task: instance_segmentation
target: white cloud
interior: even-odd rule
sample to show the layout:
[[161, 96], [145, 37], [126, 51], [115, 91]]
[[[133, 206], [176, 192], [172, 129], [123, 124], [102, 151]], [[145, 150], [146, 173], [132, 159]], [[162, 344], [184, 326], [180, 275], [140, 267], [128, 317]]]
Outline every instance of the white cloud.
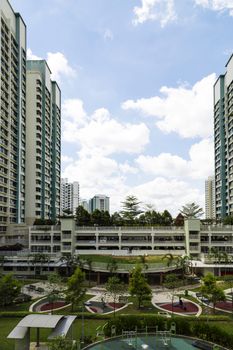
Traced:
[[133, 20], [133, 24], [136, 25], [141, 24], [149, 20], [152, 20], [160, 22], [161, 28], [165, 26], [170, 22], [174, 21], [176, 19], [176, 15], [174, 7], [174, 0], [141, 0], [141, 5], [139, 8], [138, 6], [134, 7], [133, 11], [135, 15], [135, 19]]
[[73, 162], [73, 158], [66, 155], [61, 155], [61, 162], [64, 163], [69, 163]]
[[177, 179], [168, 180], [162, 177], [158, 177], [153, 180], [140, 185], [133, 188], [133, 192], [131, 192], [139, 198], [145, 203], [154, 203], [156, 210], [161, 211], [165, 209], [169, 210], [173, 215], [177, 215], [181, 207], [186, 203], [193, 202], [197, 203], [203, 207], [204, 203], [204, 197], [203, 193], [192, 185], [187, 182], [177, 180]]
[[220, 12], [224, 11], [228, 11], [230, 16], [233, 16], [233, 0], [194, 0], [196, 4], [208, 9], [215, 11], [219, 11]]
[[[52, 73], [51, 75], [51, 79], [58, 81], [56, 82], [61, 82], [61, 79], [65, 77], [68, 78], [72, 78], [76, 76], [76, 71], [69, 64], [68, 60], [64, 54], [60, 52], [53, 53], [49, 52], [47, 54], [47, 60], [46, 58], [49, 67]], [[40, 60], [43, 59], [33, 53], [30, 47], [27, 51], [27, 59], [32, 60]]]
[[149, 98], [142, 98], [135, 101], [131, 100], [126, 101], [122, 104], [122, 108], [126, 110], [130, 109], [139, 111], [146, 115], [155, 117], [160, 120], [156, 121], [156, 126], [165, 133], [176, 132], [181, 136], [186, 138], [199, 137], [205, 138], [211, 136], [213, 132], [212, 112], [213, 104], [213, 85], [216, 79], [216, 75], [213, 73], [194, 84], [193, 87], [181, 86], [174, 88], [164, 86], [160, 90], [162, 96], [156, 96]]
[[77, 143], [81, 145], [80, 154], [85, 155], [97, 154], [102, 155], [109, 155], [115, 153], [141, 153], [145, 147], [149, 142], [149, 128], [143, 123], [136, 124], [128, 123], [123, 123], [118, 121], [112, 117], [107, 109], [101, 108], [97, 110], [89, 117], [85, 112], [81, 100], [65, 100], [63, 107], [63, 140], [67, 142]]
[[113, 32], [109, 29], [107, 28], [104, 32], [104, 39], [107, 41], [108, 40], [112, 41], [114, 38]]
[[47, 61], [52, 73], [52, 79], [56, 80], [56, 81], [60, 82], [62, 76], [69, 77], [67, 78], [72, 78], [76, 76], [76, 72], [69, 64], [67, 59], [64, 54], [60, 52], [54, 53], [52, 53], [48, 52], [47, 57]]
[[185, 178], [190, 180], [195, 179], [199, 179], [203, 180], [214, 173], [214, 165], [213, 142], [209, 139], [205, 139], [193, 145], [192, 145], [189, 151], [190, 160], [186, 160], [176, 155], [173, 155], [169, 153], [162, 153], [156, 157], [140, 155], [135, 161], [142, 171], [148, 174], [152, 174], [158, 176], [163, 176], [167, 178]]
[[43, 59], [38, 56], [32, 53], [32, 51], [29, 47], [27, 50], [27, 59], [30, 60], [41, 60]]
[[120, 167], [116, 161], [110, 158], [98, 155], [99, 156], [94, 155], [89, 157], [81, 157], [76, 161], [66, 167], [62, 175], [63, 177], [67, 177], [71, 181], [79, 181], [80, 185], [80, 194], [82, 198], [89, 198], [93, 197], [96, 193], [102, 193], [110, 196], [111, 209], [114, 213], [114, 211], [119, 210], [120, 202], [124, 197], [128, 190], [128, 186], [125, 184], [126, 178], [122, 175]]

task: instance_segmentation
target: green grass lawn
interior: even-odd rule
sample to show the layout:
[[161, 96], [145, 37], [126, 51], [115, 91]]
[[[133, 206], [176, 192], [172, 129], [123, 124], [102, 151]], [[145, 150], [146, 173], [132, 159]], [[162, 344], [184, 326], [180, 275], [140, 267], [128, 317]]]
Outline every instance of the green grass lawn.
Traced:
[[[141, 261], [140, 257], [130, 256], [114, 256], [114, 257], [111, 255], [81, 255], [81, 260], [92, 259], [93, 262], [109, 263], [107, 262], [114, 260], [118, 263], [121, 264], [134, 264], [141, 263]], [[147, 256], [145, 257], [146, 263], [162, 263], [165, 265], [167, 264], [166, 260], [162, 260], [163, 256]]]

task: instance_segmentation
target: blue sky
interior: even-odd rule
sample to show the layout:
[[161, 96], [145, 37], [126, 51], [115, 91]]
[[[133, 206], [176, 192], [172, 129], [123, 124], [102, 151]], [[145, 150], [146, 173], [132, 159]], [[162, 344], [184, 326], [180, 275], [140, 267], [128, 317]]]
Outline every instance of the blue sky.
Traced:
[[157, 210], [168, 209], [175, 215], [180, 207], [187, 202], [195, 201], [204, 207], [204, 180], [213, 173], [212, 87], [217, 75], [224, 72], [224, 66], [233, 50], [232, 34], [233, 30], [233, 0], [42, 0], [38, 1], [26, 0], [10, 0], [14, 10], [20, 12], [27, 25], [28, 31], [28, 57], [32, 59], [38, 57], [47, 59], [54, 77], [58, 81], [62, 90], [62, 174], [71, 181], [79, 181], [81, 197], [88, 198], [98, 193], [103, 193], [111, 197], [111, 211], [119, 209], [121, 201], [129, 194], [134, 194], [144, 203], [153, 204]]

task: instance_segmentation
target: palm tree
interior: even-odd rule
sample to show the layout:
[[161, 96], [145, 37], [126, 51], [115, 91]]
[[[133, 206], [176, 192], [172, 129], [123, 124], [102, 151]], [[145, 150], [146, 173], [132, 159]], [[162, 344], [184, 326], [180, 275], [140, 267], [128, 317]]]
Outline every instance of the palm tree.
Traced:
[[165, 255], [162, 257], [162, 260], [167, 260], [167, 267], [168, 267], [172, 266], [173, 262], [174, 262], [175, 258], [173, 255], [173, 254], [170, 253]]
[[212, 247], [209, 252], [209, 255], [211, 259], [214, 258], [214, 263], [218, 262], [220, 257], [219, 250], [217, 248], [213, 247]]
[[71, 276], [74, 272], [76, 268], [76, 267], [80, 265], [80, 260], [78, 256], [77, 255], [73, 255], [69, 253], [66, 253], [68, 254], [64, 254], [60, 259], [61, 265], [62, 267], [62, 265], [66, 267], [66, 274], [67, 276]]
[[115, 259], [111, 258], [108, 263], [107, 267], [107, 271], [108, 269], [111, 275], [114, 275], [114, 272], [115, 274], [118, 268], [117, 261]]
[[184, 281], [185, 273], [187, 272], [187, 268], [189, 265], [189, 260], [190, 260], [188, 256], [186, 255], [184, 256], [178, 256], [177, 259], [177, 265], [176, 263], [177, 267], [178, 267], [182, 269], [182, 278]]

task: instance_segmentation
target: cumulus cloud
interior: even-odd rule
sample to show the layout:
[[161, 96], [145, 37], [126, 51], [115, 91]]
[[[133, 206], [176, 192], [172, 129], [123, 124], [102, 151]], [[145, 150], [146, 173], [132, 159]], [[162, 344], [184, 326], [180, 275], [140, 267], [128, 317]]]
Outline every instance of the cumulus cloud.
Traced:
[[157, 118], [156, 125], [159, 129], [166, 133], [175, 132], [185, 138], [200, 137], [205, 138], [212, 135], [213, 129], [212, 121], [213, 95], [213, 85], [216, 79], [216, 75], [214, 73], [196, 82], [193, 87], [181, 86], [175, 88], [163, 86], [160, 90], [162, 96], [156, 96], [149, 98], [142, 98], [135, 101], [133, 100], [127, 100], [122, 104], [122, 108], [126, 110], [132, 109], [140, 112], [148, 116], [152, 116]]
[[233, 0], [194, 0], [196, 4], [202, 6], [203, 8], [210, 9], [210, 10], [222, 12], [223, 11], [228, 11], [230, 16], [233, 16]]
[[214, 166], [213, 141], [210, 139], [205, 139], [191, 146], [189, 153], [190, 160], [184, 159], [176, 155], [173, 155], [169, 153], [162, 153], [157, 156], [150, 156], [140, 155], [135, 161], [142, 171], [148, 174], [152, 174], [158, 176], [163, 176], [167, 178], [185, 178], [189, 180], [194, 179], [199, 179], [203, 180], [209, 176], [213, 174]]
[[163, 211], [166, 207], [173, 215], [177, 215], [179, 210], [185, 203], [194, 202], [199, 203], [202, 207], [204, 204], [204, 197], [203, 192], [191, 185], [187, 182], [174, 179], [170, 180], [162, 177], [158, 177], [150, 181], [140, 185], [133, 188], [133, 193], [145, 203], [154, 203], [156, 210]]
[[69, 163], [73, 162], [73, 158], [66, 155], [61, 155], [61, 162], [64, 163]]
[[41, 60], [42, 58], [34, 54], [33, 53], [31, 49], [29, 47], [27, 50], [27, 59], [30, 60]]
[[[48, 52], [47, 55], [47, 62], [52, 73], [51, 76], [52, 79], [58, 81], [56, 82], [61, 82], [61, 79], [65, 77], [68, 78], [72, 78], [76, 76], [76, 72], [75, 69], [70, 66], [68, 60], [64, 54], [60, 52], [54, 53]], [[27, 51], [27, 59], [32, 60], [41, 60], [42, 58], [34, 54], [33, 53], [30, 47]]]
[[122, 123], [112, 117], [107, 109], [103, 108], [97, 109], [92, 115], [88, 116], [87, 115], [80, 100], [66, 100], [63, 105], [63, 140], [67, 142], [78, 143], [81, 148], [79, 153], [88, 155], [93, 154], [109, 155], [115, 153], [129, 153], [133, 154], [142, 152], [147, 144], [149, 143], [149, 128], [143, 123], [134, 124], [130, 123]]
[[141, 0], [141, 6], [138, 6], [134, 7], [133, 11], [135, 15], [135, 17], [132, 24], [136, 25], [141, 24], [149, 20], [157, 21], [160, 23], [161, 27], [165, 27], [168, 23], [173, 21], [176, 19], [176, 15], [174, 5], [174, 0]]
[[111, 209], [113, 212], [119, 209], [121, 200], [125, 197], [125, 193], [128, 191], [128, 187], [125, 182], [126, 182], [126, 177], [124, 177], [121, 170], [121, 166], [115, 160], [108, 157], [103, 156], [99, 155], [88, 156], [81, 157], [77, 160], [71, 164], [67, 165], [62, 175], [64, 177], [68, 177], [70, 181], [79, 181], [80, 185], [80, 194], [82, 198], [89, 198], [93, 197], [96, 193], [102, 193], [110, 196], [111, 205]]

